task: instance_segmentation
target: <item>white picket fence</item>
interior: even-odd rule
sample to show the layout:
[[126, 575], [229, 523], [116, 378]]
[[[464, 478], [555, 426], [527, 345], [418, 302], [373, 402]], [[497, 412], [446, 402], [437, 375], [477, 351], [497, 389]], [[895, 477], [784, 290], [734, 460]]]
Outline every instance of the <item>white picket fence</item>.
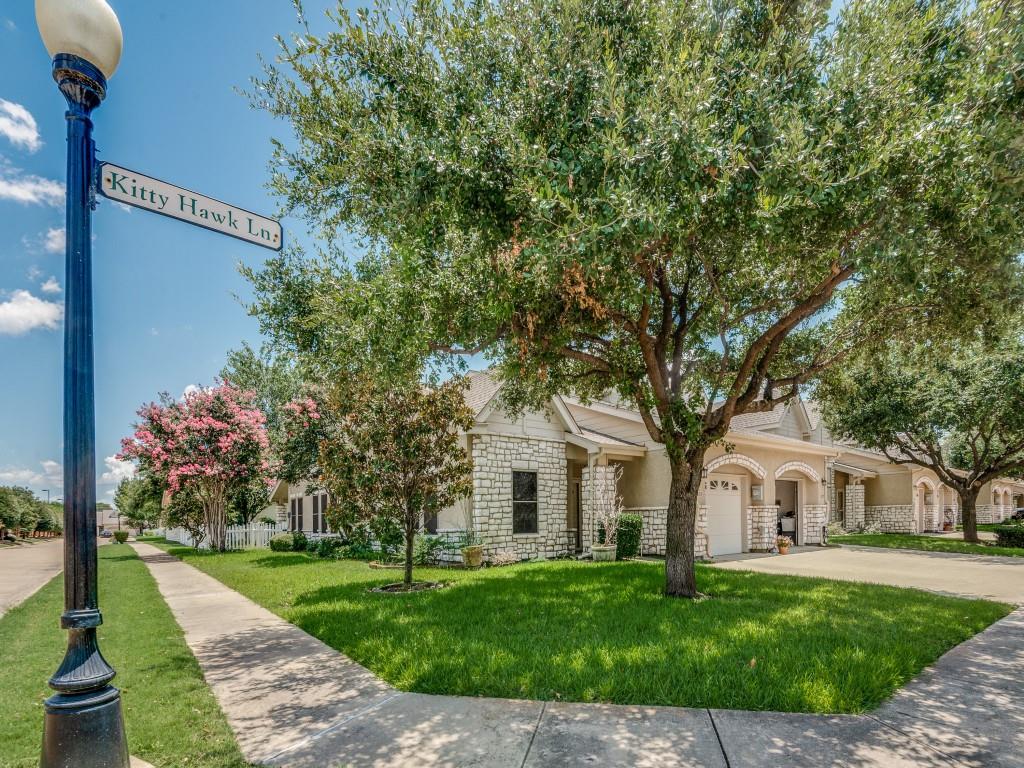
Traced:
[[[271, 538], [275, 535], [286, 530], [286, 526], [282, 523], [273, 524], [255, 523], [248, 526], [229, 526], [226, 530], [226, 547], [230, 550], [246, 549], [267, 547]], [[167, 540], [187, 546], [195, 546], [193, 537], [183, 528], [163, 529], [163, 535]], [[204, 539], [199, 546], [200, 550], [209, 548], [208, 539]]]

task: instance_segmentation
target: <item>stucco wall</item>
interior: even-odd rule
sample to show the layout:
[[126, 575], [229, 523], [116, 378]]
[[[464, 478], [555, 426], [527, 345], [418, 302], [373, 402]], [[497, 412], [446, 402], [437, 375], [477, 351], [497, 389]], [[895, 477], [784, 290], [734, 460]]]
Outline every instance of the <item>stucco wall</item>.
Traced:
[[910, 471], [898, 471], [881, 473], [876, 478], [865, 478], [864, 482], [865, 490], [865, 505], [870, 506], [884, 506], [909, 505], [913, 503], [913, 485]]

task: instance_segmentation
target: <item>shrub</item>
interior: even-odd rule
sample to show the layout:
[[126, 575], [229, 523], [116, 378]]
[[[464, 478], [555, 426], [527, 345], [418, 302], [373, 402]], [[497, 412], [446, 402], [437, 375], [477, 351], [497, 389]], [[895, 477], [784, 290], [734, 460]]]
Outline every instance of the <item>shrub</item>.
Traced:
[[122, 544], [126, 542], [128, 537], [128, 532], [123, 530], [116, 530], [113, 532], [113, 536], [116, 542]]
[[826, 525], [826, 532], [828, 537], [839, 536], [846, 534], [846, 531], [842, 522], [838, 521], [832, 521]]
[[643, 521], [641, 514], [631, 513], [624, 513], [619, 517], [617, 531], [617, 550], [616, 557], [620, 560], [635, 557], [640, 553]]
[[271, 550], [277, 552], [292, 551], [294, 543], [294, 538], [291, 532], [277, 534], [270, 539], [269, 545]]
[[308, 548], [308, 537], [301, 531], [296, 531], [292, 533], [293, 543], [292, 550], [298, 552], [305, 552]]
[[994, 529], [997, 537], [997, 544], [1001, 546], [1010, 547], [1024, 548], [1024, 525], [1014, 524], [996, 526]]
[[413, 563], [420, 566], [436, 564], [445, 550], [445, 543], [443, 539], [437, 536], [429, 535], [417, 535], [414, 540]]
[[315, 549], [315, 554], [321, 558], [334, 558], [342, 543], [339, 538], [321, 538], [316, 542]]
[[372, 560], [377, 558], [377, 553], [372, 547], [367, 544], [359, 543], [353, 543], [339, 547], [334, 556], [339, 559]]

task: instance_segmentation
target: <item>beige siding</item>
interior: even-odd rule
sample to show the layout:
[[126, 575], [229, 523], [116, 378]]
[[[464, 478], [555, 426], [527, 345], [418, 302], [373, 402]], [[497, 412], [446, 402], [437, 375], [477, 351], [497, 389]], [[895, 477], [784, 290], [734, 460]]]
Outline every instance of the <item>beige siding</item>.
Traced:
[[546, 439], [563, 440], [567, 428], [559, 415], [549, 408], [542, 411], [527, 411], [517, 417], [512, 417], [498, 407], [490, 413], [482, 426], [488, 431], [499, 434]]
[[611, 436], [629, 442], [643, 445], [656, 446], [642, 422], [598, 412], [584, 407], [569, 405], [569, 410], [580, 427]]

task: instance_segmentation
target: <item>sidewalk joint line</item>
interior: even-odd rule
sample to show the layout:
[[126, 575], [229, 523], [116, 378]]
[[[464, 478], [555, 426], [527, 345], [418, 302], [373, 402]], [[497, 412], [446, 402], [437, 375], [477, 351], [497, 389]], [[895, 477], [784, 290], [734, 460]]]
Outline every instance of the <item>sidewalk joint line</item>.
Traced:
[[525, 768], [525, 765], [532, 748], [533, 743], [546, 710], [547, 701], [543, 701], [537, 720], [529, 741], [527, 748], [519, 768]]
[[707, 707], [706, 711], [710, 720], [726, 766], [726, 768], [732, 768], [720, 734], [713, 716], [711, 709]]
[[897, 733], [914, 743], [947, 759], [956, 765], [967, 765], [959, 759], [906, 732], [892, 724], [885, 721], [871, 713], [864, 715], [864, 716]]
[[270, 761], [302, 747], [307, 746], [352, 721], [396, 699], [405, 696], [407, 692], [397, 691], [381, 701], [366, 706], [355, 712], [345, 716], [339, 721], [283, 749], [263, 760]]

